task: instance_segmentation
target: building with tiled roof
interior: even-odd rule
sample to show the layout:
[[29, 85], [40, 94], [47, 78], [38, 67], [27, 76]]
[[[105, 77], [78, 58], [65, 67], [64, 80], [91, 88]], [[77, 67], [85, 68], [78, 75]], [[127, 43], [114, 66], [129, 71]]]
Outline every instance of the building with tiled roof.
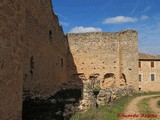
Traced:
[[139, 53], [139, 90], [146, 91], [160, 91], [160, 56], [157, 56], [143, 53]]

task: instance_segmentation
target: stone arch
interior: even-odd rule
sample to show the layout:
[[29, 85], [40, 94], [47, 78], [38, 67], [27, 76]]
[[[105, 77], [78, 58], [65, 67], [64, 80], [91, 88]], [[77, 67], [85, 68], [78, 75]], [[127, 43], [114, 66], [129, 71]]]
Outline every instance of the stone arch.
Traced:
[[114, 77], [115, 76], [114, 73], [106, 73], [103, 78], [104, 79], [111, 78], [109, 77]]
[[102, 89], [104, 89], [114, 86], [115, 82], [115, 74], [113, 73], [106, 73], [103, 78], [102, 85]]
[[99, 87], [100, 83], [100, 80], [98, 78], [100, 74], [98, 73], [92, 73], [91, 75], [90, 73], [89, 80], [92, 88], [97, 87]]
[[127, 79], [125, 74], [123, 72], [121, 75], [121, 82], [123, 82], [119, 85], [122, 86], [127, 85]]

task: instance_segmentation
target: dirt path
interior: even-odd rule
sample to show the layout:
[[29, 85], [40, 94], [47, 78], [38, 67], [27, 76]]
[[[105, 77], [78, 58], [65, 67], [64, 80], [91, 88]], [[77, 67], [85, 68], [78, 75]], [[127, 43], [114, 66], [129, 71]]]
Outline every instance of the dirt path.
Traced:
[[[141, 100], [145, 98], [159, 96], [157, 95], [147, 95], [143, 96], [137, 97], [132, 100], [131, 101], [126, 108], [124, 112], [124, 115], [126, 116], [121, 116], [121, 118], [120, 116], [121, 120], [142, 120], [144, 119], [142, 119], [140, 114], [139, 113], [139, 109], [137, 105]], [[127, 115], [129, 116], [127, 118], [126, 114]], [[147, 120], [146, 118], [143, 120]], [[159, 120], [160, 120], [160, 119], [156, 119]]]
[[152, 98], [149, 102], [150, 107], [154, 112], [157, 116], [157, 119], [160, 120], [160, 108], [158, 108], [157, 103], [159, 99], [160, 101], [160, 98]]

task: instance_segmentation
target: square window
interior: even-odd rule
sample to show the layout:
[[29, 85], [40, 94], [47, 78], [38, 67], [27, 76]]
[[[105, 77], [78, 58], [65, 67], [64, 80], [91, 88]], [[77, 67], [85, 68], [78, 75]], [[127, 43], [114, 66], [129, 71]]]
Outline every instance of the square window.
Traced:
[[61, 67], [65, 66], [64, 65], [64, 62], [62, 57], [61, 59]]
[[154, 62], [151, 62], [151, 68], [154, 68]]
[[139, 68], [141, 68], [141, 62], [139, 60]]
[[151, 81], [155, 81], [155, 75], [153, 74], [151, 74]]
[[143, 81], [142, 80], [142, 76], [143, 75], [139, 74], [139, 82]]
[[49, 30], [49, 38], [52, 39], [52, 30]]

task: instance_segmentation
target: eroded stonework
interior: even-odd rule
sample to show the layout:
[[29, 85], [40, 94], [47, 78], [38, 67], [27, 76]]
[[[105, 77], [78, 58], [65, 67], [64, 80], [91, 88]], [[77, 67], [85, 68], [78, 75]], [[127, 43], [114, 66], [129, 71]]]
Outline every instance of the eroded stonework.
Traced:
[[90, 78], [92, 74], [98, 74], [99, 76], [101, 89], [105, 89], [111, 87], [121, 87], [128, 86], [132, 85], [137, 91], [138, 89], [138, 80], [137, 82], [138, 76], [137, 78], [138, 70], [138, 39], [137, 32], [132, 30], [128, 30], [130, 31], [125, 31], [114, 33], [90, 33], [72, 34], [68, 34], [69, 45], [77, 68], [77, 72], [83, 74], [84, 74], [85, 78], [89, 79]]
[[[51, 113], [57, 117], [63, 118], [66, 117], [67, 119], [74, 113], [75, 109], [78, 111], [85, 110], [90, 107], [94, 107], [98, 104], [102, 104], [108, 101], [108, 90], [110, 93], [111, 99], [114, 99], [116, 94], [124, 93], [120, 91], [132, 86], [136, 89], [138, 89], [138, 44], [137, 32], [132, 30], [113, 33], [96, 33], [72, 34], [64, 35], [62, 28], [59, 24], [58, 16], [52, 12], [51, 0], [48, 1], [44, 0], [0, 0], [0, 77], [0, 120], [21, 120], [22, 118], [22, 106], [25, 113], [29, 113], [32, 112], [32, 107], [35, 107], [33, 111], [35, 112], [39, 109], [39, 105], [43, 105], [43, 102], [51, 107]], [[24, 119], [38, 119], [42, 116], [32, 115], [34, 116], [27, 116], [23, 115]], [[45, 106], [43, 110], [39, 113], [45, 114]], [[54, 107], [55, 113], [52, 113], [52, 107]], [[59, 106], [54, 106], [57, 101]], [[100, 88], [99, 95], [96, 92]], [[66, 98], [61, 97], [64, 93]], [[74, 93], [77, 90], [78, 96]], [[84, 95], [80, 95], [82, 91]], [[79, 99], [81, 99], [79, 107], [79, 100]], [[44, 120], [44, 115], [41, 119]], [[109, 91], [110, 87], [112, 91]], [[81, 87], [76, 87], [76, 85]], [[33, 102], [35, 106], [32, 105]]]
[[25, 12], [24, 5], [23, 1], [19, 0], [3, 0], [1, 1], [0, 2], [0, 120], [19, 120], [21, 119], [22, 107], [23, 77], [23, 40], [22, 36], [24, 35], [25, 17]]
[[69, 79], [68, 78], [67, 62], [68, 58], [72, 63], [72, 57], [68, 48], [67, 38], [64, 34], [62, 28], [59, 24], [58, 17], [53, 13], [52, 8], [51, 0], [47, 1], [43, 0], [1, 0], [0, 3], [0, 66], [0, 120], [20, 120], [22, 117], [22, 107], [23, 101], [27, 98], [37, 98], [44, 99], [49, 97], [54, 94], [60, 89], [63, 84], [68, 83]]

